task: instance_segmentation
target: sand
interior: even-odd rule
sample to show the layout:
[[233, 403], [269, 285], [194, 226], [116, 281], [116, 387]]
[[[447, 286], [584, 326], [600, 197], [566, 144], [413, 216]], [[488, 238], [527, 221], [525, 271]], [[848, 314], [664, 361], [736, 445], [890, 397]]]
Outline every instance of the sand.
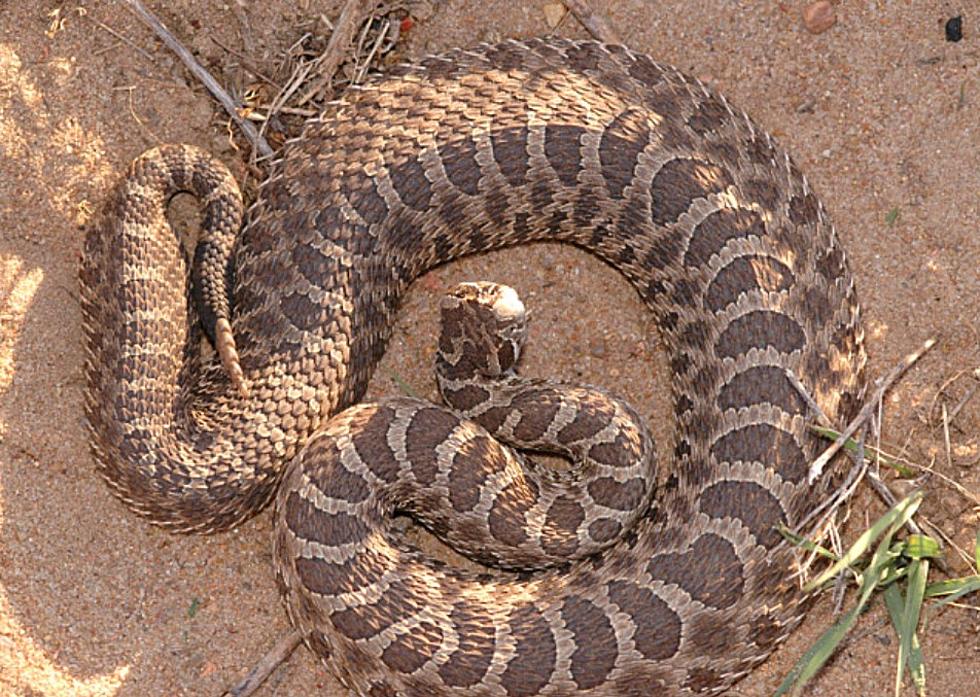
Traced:
[[[216, 695], [241, 675], [288, 627], [273, 580], [268, 512], [231, 533], [210, 537], [172, 536], [129, 514], [97, 476], [86, 443], [82, 412], [82, 353], [76, 273], [83, 227], [132, 157], [158, 142], [190, 142], [211, 150], [243, 174], [242, 157], [230, 144], [226, 116], [140, 23], [114, 2], [7, 3], [0, 10], [0, 606], [0, 695]], [[627, 44], [708, 81], [775, 135], [793, 155], [834, 217], [862, 297], [873, 375], [882, 373], [933, 334], [939, 343], [892, 391], [885, 402], [882, 441], [979, 495], [980, 396], [966, 403], [950, 427], [948, 453], [938, 416], [944, 403], [950, 412], [978, 380], [970, 374], [980, 366], [980, 57], [980, 9], [975, 2], [850, 2], [837, 6], [837, 25], [817, 36], [800, 27], [803, 2], [593, 0]], [[402, 380], [418, 393], [433, 395], [434, 306], [442, 289], [458, 279], [489, 279], [515, 284], [535, 314], [525, 372], [585, 379], [624, 394], [654, 421], [663, 443], [671, 438], [665, 376], [655, 328], [630, 288], [608, 268], [577, 250], [541, 245], [457, 263], [439, 270], [417, 285], [405, 304], [391, 345], [369, 394], [396, 394]], [[339, 2], [175, 2], [148, 4], [220, 79], [239, 89], [238, 59], [207, 38], [209, 34], [271, 72], [281, 51], [314, 25], [319, 13], [336, 18]], [[552, 31], [544, 2], [440, 1], [397, 48], [403, 58], [484, 40], [545, 34], [584, 37], [586, 32], [570, 16]], [[808, 690], [809, 695], [891, 695], [897, 645], [880, 602], [861, 619], [853, 636]], [[921, 635], [932, 695], [975, 696], [980, 676], [980, 612], [973, 606], [934, 612]], [[934, 476], [925, 480], [924, 514], [967, 551], [980, 524], [976, 506]], [[770, 695], [781, 677], [832, 619], [826, 597], [784, 647], [731, 694]], [[303, 648], [271, 678], [261, 695], [341, 694], [336, 682]], [[863, 489], [853, 502], [851, 534], [884, 509]], [[958, 43], [945, 41], [943, 23], [963, 11], [963, 37]], [[967, 563], [950, 550], [949, 572], [970, 574]]]

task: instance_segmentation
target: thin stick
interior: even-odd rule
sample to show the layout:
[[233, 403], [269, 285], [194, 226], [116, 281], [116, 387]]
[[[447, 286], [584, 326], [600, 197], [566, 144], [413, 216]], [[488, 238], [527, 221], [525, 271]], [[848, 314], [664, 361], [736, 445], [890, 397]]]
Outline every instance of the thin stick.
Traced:
[[[361, 62], [361, 65], [355, 69], [355, 77], [353, 81], [356, 84], [363, 82], [371, 65], [387, 35], [391, 25], [391, 21], [386, 18], [383, 30], [378, 33], [377, 37], [368, 54]], [[366, 23], [364, 28], [369, 28], [370, 24]]]
[[254, 66], [249, 57], [237, 51], [226, 45], [213, 36], [208, 36], [209, 39], [223, 50], [238, 58], [244, 68], [278, 90], [282, 89], [282, 86], [277, 83]]
[[264, 157], [273, 155], [274, 151], [251, 123], [241, 117], [236, 104], [223, 88], [193, 56], [154, 15], [147, 10], [139, 0], [123, 0], [127, 5], [143, 20], [184, 63], [196, 78], [201, 81], [210, 92], [222, 105], [250, 141], [255, 149]]
[[[976, 382], [967, 390], [965, 395], [949, 414], [949, 422], [952, 423], [957, 417], [963, 408], [977, 392], [980, 387], [980, 383]], [[980, 378], [980, 368], [973, 372], [975, 377]]]
[[226, 692], [222, 697], [247, 697], [255, 692], [258, 688], [280, 664], [288, 658], [302, 640], [302, 634], [297, 630], [293, 630], [281, 637], [268, 653], [251, 669], [244, 679]]
[[576, 17], [581, 24], [597, 39], [605, 43], [618, 44], [622, 43], [618, 36], [604, 16], [596, 12], [583, 0], [563, 0], [564, 4]]
[[787, 368], [784, 371], [787, 378], [817, 417], [820, 422], [826, 427], [833, 429], [834, 425], [826, 414], [793, 372]]
[[85, 13], [82, 16], [119, 40], [128, 45], [146, 58], [151, 62], [155, 62], [153, 56], [133, 41], [102, 22], [92, 17]]
[[949, 430], [949, 425], [950, 421], [945, 402], [942, 405], [942, 420], [944, 440], [945, 452], [948, 466], [952, 471], [952, 465], [951, 444]]
[[925, 353], [935, 345], [936, 339], [930, 337], [919, 350], [904, 357], [879, 383], [871, 397], [864, 405], [858, 414], [842, 432], [831, 446], [811, 464], [808, 477], [808, 483], [813, 483], [820, 475], [823, 469], [834, 455], [841, 449], [846, 442], [871, 416], [884, 394], [896, 379]]
[[299, 100], [297, 105], [301, 106], [321, 92], [330, 82], [342, 62], [357, 29], [373, 5], [367, 0], [347, 0], [335, 25], [326, 49], [318, 61], [318, 68], [320, 75], [310, 88]]

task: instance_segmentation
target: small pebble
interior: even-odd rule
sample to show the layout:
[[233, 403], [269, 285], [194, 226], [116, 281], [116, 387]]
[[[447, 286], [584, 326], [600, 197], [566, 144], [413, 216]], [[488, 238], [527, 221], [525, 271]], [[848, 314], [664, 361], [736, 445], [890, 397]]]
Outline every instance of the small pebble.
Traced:
[[959, 42], [962, 38], [962, 16], [955, 16], [948, 20], [945, 25], [945, 37], [948, 42]]
[[828, 0], [819, 0], [808, 5], [803, 12], [803, 22], [806, 29], [813, 34], [819, 34], [828, 30], [836, 23], [837, 19], [833, 5]]

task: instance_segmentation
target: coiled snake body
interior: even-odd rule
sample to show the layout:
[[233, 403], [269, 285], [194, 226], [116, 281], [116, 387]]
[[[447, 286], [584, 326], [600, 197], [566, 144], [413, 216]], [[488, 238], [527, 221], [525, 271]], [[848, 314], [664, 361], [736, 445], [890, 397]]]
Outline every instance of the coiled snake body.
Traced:
[[[803, 598], [791, 575], [792, 554], [773, 527], [797, 522], [819, 502], [829, 476], [809, 486], [806, 468], [819, 443], [806, 432], [807, 406], [787, 375], [793, 373], [831, 419], [846, 419], [859, 396], [864, 358], [854, 286], [834, 230], [803, 176], [765, 133], [702, 84], [621, 47], [560, 40], [534, 40], [456, 51], [401, 68], [352, 93], [285, 147], [239, 235], [240, 197], [228, 172], [192, 147], [166, 146], [140, 158], [87, 238], [81, 280], [89, 388], [87, 406], [97, 464], [115, 492], [135, 511], [175, 531], [216, 531], [238, 524], [270, 502], [292, 461], [277, 507], [277, 567], [290, 615], [309, 644], [348, 687], [365, 695], [673, 695], [718, 693], [759, 663], [800, 620]], [[584, 487], [602, 514], [565, 494], [461, 466], [490, 453], [490, 446], [438, 411], [392, 402], [335, 414], [357, 402], [385, 345], [400, 296], [413, 279], [436, 264], [473, 252], [534, 240], [569, 241], [601, 257], [629, 279], [657, 317], [670, 358], [678, 433], [668, 481], [651, 500], [638, 475], [617, 472], [622, 452], [637, 451], [638, 435], [602, 440], [617, 409], [570, 411], [561, 400], [523, 415], [518, 396], [500, 427], [536, 436], [577, 433], [578, 451], [594, 447], [611, 470]], [[475, 575], [446, 567], [388, 540], [372, 514], [407, 507], [449, 539], [473, 540], [471, 554], [510, 567]], [[204, 228], [192, 268], [195, 302], [187, 302], [186, 263], [163, 214], [170, 195], [188, 189], [205, 201]], [[447, 383], [468, 414], [501, 415], [479, 406], [488, 394]], [[201, 326], [217, 343], [222, 360], [200, 357]], [[608, 494], [602, 479], [617, 482], [638, 513]], [[427, 488], [418, 501], [403, 500], [410, 487]]]

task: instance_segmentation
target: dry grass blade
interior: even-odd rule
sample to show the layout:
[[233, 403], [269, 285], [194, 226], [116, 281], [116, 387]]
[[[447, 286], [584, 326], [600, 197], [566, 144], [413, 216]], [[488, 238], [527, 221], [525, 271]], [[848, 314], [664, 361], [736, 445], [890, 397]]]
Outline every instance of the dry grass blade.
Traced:
[[858, 414], [842, 432], [836, 441], [820, 456], [811, 465], [807, 481], [812, 484], [820, 475], [827, 464], [842, 447], [847, 440], [870, 418], [885, 393], [892, 383], [924, 354], [936, 344], [936, 338], [929, 338], [920, 349], [904, 357], [884, 378], [880, 380], [871, 398], [867, 401]]
[[618, 36], [604, 16], [593, 10], [585, 0], [563, 0], [563, 2], [579, 21], [594, 37], [603, 42], [614, 44], [622, 43]]
[[338, 92], [365, 79], [370, 71], [383, 65], [388, 54], [395, 46], [399, 37], [401, 23], [408, 15], [404, 2], [379, 3], [375, 0], [348, 0], [337, 20], [333, 22], [321, 15], [319, 19], [330, 31], [325, 48], [319, 48], [321, 37], [313, 32], [306, 33], [288, 49], [279, 72], [290, 75], [270, 104], [257, 106], [261, 113], [255, 111], [254, 118], [262, 121], [261, 133], [265, 133], [272, 123], [276, 123], [276, 128], [285, 132], [287, 137], [296, 133], [300, 124], [283, 124], [274, 117], [281, 115], [296, 115], [306, 117], [321, 112]]
[[954, 422], [960, 412], [975, 395], [980, 387], [980, 368], [973, 371], [973, 375], [976, 380], [968, 389], [966, 393], [949, 414], [949, 422]]
[[302, 106], [321, 93], [330, 83], [337, 70], [345, 58], [357, 29], [373, 7], [377, 5], [376, 0], [347, 0], [335, 25], [326, 49], [318, 61], [317, 68], [319, 76], [302, 97], [298, 101], [297, 105]]
[[225, 697], [247, 697], [253, 694], [276, 668], [289, 657], [302, 641], [302, 634], [297, 630], [293, 630], [282, 637], [270, 650], [249, 672], [244, 679], [226, 692]]
[[273, 155], [273, 150], [252, 124], [242, 117], [238, 110], [238, 106], [228, 93], [156, 17], [144, 7], [140, 0], [123, 0], [127, 5], [145, 22], [184, 63], [196, 78], [202, 82], [215, 98], [219, 101], [262, 157]]

